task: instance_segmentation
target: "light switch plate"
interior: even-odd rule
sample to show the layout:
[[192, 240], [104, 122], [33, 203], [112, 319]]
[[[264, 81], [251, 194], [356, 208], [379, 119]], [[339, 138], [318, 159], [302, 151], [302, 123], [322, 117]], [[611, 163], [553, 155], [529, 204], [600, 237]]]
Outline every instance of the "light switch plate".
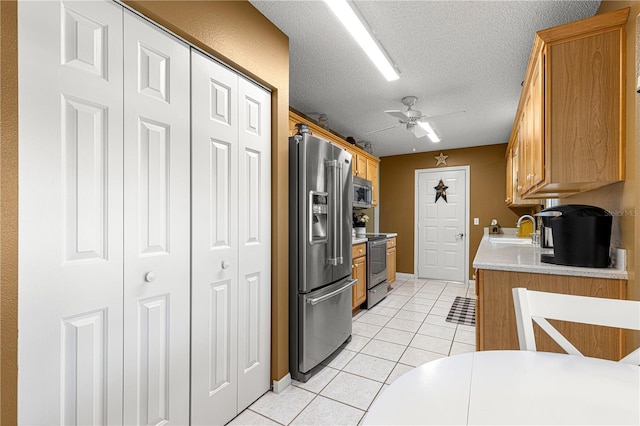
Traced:
[[473, 221], [474, 225], [479, 225], [479, 218], [474, 218]]

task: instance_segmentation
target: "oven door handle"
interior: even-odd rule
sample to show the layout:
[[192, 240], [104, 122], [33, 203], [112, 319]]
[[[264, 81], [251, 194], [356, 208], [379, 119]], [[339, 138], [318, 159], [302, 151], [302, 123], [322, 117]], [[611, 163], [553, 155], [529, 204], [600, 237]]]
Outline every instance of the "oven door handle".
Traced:
[[317, 298], [307, 299], [307, 303], [311, 305], [316, 305], [342, 292], [348, 288], [356, 284], [358, 281], [357, 279], [353, 279], [343, 286], [327, 294]]
[[387, 240], [385, 239], [380, 239], [382, 240], [370, 241], [369, 242], [369, 243], [371, 247], [375, 247], [381, 245], [385, 245], [387, 244]]

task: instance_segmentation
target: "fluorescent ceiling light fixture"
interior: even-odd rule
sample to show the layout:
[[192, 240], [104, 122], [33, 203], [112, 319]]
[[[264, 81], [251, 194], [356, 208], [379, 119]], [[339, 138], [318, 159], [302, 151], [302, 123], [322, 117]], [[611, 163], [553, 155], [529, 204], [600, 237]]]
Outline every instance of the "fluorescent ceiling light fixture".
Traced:
[[388, 57], [382, 49], [380, 45], [376, 42], [356, 13], [346, 0], [324, 0], [329, 7], [347, 29], [383, 75], [389, 81], [393, 81], [399, 79], [399, 75], [391, 63]]
[[428, 122], [419, 121], [417, 124], [424, 129], [427, 133], [427, 135], [432, 142], [435, 143], [440, 142], [440, 139], [435, 132]]

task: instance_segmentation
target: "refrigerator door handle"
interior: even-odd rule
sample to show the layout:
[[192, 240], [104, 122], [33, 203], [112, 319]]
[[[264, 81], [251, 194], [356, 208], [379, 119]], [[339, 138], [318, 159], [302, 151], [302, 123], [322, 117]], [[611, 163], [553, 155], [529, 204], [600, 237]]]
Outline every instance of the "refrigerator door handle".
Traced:
[[330, 223], [332, 240], [332, 252], [330, 257], [326, 260], [326, 264], [335, 266], [339, 264], [338, 258], [336, 255], [338, 250], [337, 245], [338, 240], [337, 235], [338, 211], [337, 204], [337, 170], [338, 164], [337, 160], [326, 161], [326, 169], [331, 169], [332, 183], [332, 205], [331, 207], [332, 215]]
[[357, 283], [358, 279], [353, 279], [343, 286], [327, 294], [317, 298], [307, 299], [307, 303], [311, 305], [315, 305], [333, 297], [338, 294]]
[[336, 179], [337, 189], [336, 193], [339, 201], [339, 216], [337, 216], [336, 226], [339, 236], [336, 241], [336, 245], [339, 249], [337, 259], [337, 260], [341, 266], [343, 263], [342, 243], [343, 237], [343, 225], [342, 220], [344, 212], [343, 211], [343, 165], [342, 163], [338, 163], [338, 168], [336, 174], [340, 176]]

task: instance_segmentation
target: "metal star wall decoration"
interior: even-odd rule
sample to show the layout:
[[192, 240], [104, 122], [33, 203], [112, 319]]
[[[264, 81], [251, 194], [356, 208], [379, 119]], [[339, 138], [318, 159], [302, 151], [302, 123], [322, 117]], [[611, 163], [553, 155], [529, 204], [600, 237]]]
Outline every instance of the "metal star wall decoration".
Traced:
[[442, 151], [439, 156], [437, 156], [433, 157], [437, 160], [436, 167], [441, 164], [447, 165], [446, 159], [448, 158], [448, 155], [444, 155]]
[[439, 198], [443, 198], [444, 201], [448, 203], [447, 199], [446, 190], [449, 187], [444, 184], [442, 179], [441, 178], [438, 184], [434, 189], [436, 190], [436, 195], [434, 203], [437, 202]]

